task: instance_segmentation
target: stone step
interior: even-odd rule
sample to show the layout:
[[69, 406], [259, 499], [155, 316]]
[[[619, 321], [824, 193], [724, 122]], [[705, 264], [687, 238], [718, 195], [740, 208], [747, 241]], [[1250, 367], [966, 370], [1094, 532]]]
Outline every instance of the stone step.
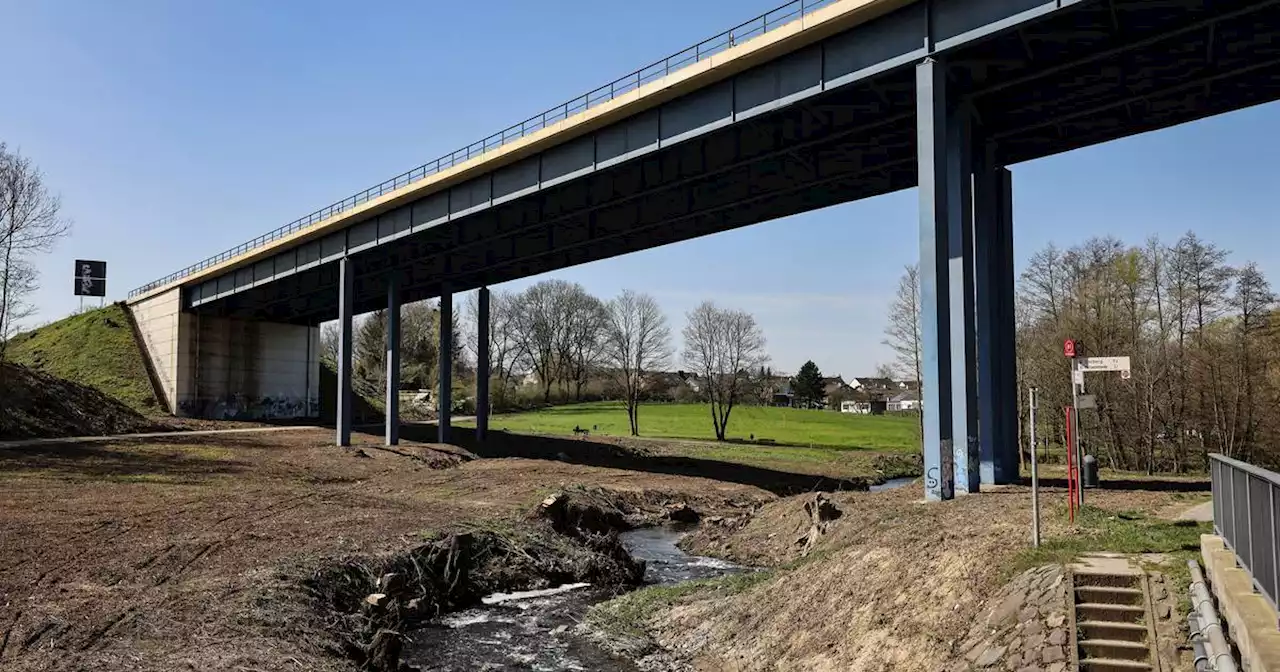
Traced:
[[1079, 662], [1079, 667], [1082, 672], [1130, 672], [1149, 671], [1154, 670], [1149, 663], [1130, 660], [1099, 658], [1087, 658]]
[[1085, 639], [1079, 641], [1079, 646], [1087, 658], [1129, 660], [1147, 662], [1150, 658], [1150, 650], [1147, 644], [1121, 640], [1099, 639]]
[[1107, 621], [1125, 623], [1137, 623], [1141, 622], [1145, 613], [1145, 608], [1141, 606], [1097, 603], [1078, 603], [1076, 607], [1077, 621]]
[[1079, 621], [1076, 626], [1086, 639], [1118, 640], [1146, 644], [1148, 632], [1144, 624], [1109, 621]]
[[1145, 602], [1142, 590], [1136, 588], [1104, 586], [1081, 586], [1077, 585], [1075, 589], [1077, 602], [1086, 603], [1095, 603], [1141, 605]]
[[1076, 588], [1085, 587], [1113, 587], [1136, 588], [1140, 587], [1141, 574], [1115, 574], [1078, 572], [1073, 575], [1073, 582]]

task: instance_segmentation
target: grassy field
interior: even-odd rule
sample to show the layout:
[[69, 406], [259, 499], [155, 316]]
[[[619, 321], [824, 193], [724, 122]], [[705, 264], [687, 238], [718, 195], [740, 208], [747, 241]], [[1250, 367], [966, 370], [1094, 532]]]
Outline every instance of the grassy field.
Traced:
[[144, 414], [154, 414], [161, 411], [150, 385], [142, 356], [122, 307], [114, 303], [103, 308], [88, 311], [15, 336], [7, 348], [6, 357], [11, 361], [61, 378], [92, 387]]
[[[733, 409], [728, 425], [728, 437], [732, 440], [771, 440], [781, 446], [869, 450], [891, 452], [913, 452], [918, 450], [917, 418], [909, 416], [865, 416], [825, 411], [753, 406], [744, 406]], [[591, 430], [593, 435], [629, 436], [629, 427], [625, 407], [621, 402], [602, 402], [559, 406], [532, 412], [496, 416], [491, 419], [490, 427], [514, 432], [571, 435], [575, 426]], [[709, 407], [701, 404], [659, 404], [643, 404], [639, 414], [640, 432], [643, 437], [702, 440], [715, 440]]]

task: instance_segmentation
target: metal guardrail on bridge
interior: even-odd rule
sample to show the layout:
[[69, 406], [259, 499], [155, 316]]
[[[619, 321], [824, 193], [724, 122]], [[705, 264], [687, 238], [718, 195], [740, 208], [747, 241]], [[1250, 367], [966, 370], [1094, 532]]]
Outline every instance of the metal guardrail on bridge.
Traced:
[[1242, 567], [1248, 572], [1260, 593], [1276, 608], [1278, 591], [1280, 587], [1280, 550], [1277, 543], [1280, 532], [1280, 474], [1217, 454], [1210, 454], [1210, 462], [1215, 532], [1225, 539], [1227, 547], [1233, 551]]
[[130, 298], [181, 279], [306, 228], [434, 174], [534, 133], [571, 116], [603, 104], [683, 67], [694, 64], [724, 51], [740, 43], [773, 30], [824, 7], [833, 4], [839, 0], [794, 0], [692, 46], [492, 135], [309, 214], [277, 229], [130, 291]]

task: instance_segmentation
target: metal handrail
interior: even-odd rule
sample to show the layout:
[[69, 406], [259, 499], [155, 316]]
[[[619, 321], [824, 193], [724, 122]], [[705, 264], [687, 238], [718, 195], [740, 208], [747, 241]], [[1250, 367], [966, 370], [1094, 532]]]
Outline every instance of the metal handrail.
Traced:
[[612, 100], [672, 72], [720, 53], [736, 45], [764, 34], [839, 0], [793, 0], [774, 9], [656, 62], [487, 137], [311, 213], [272, 231], [130, 291], [130, 298], [178, 280], [313, 225], [427, 177], [537, 132], [553, 124]]
[[1254, 585], [1273, 607], [1277, 608], [1277, 597], [1280, 592], [1280, 514], [1276, 507], [1280, 502], [1280, 474], [1217, 453], [1209, 455], [1212, 490], [1214, 529], [1250, 576]]

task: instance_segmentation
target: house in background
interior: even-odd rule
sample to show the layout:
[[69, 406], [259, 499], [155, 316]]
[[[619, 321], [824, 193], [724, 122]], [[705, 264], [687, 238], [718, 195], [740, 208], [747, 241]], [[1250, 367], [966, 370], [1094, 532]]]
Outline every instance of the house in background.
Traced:
[[919, 390], [909, 389], [893, 396], [888, 400], [887, 407], [887, 411], [918, 411], [921, 407]]

